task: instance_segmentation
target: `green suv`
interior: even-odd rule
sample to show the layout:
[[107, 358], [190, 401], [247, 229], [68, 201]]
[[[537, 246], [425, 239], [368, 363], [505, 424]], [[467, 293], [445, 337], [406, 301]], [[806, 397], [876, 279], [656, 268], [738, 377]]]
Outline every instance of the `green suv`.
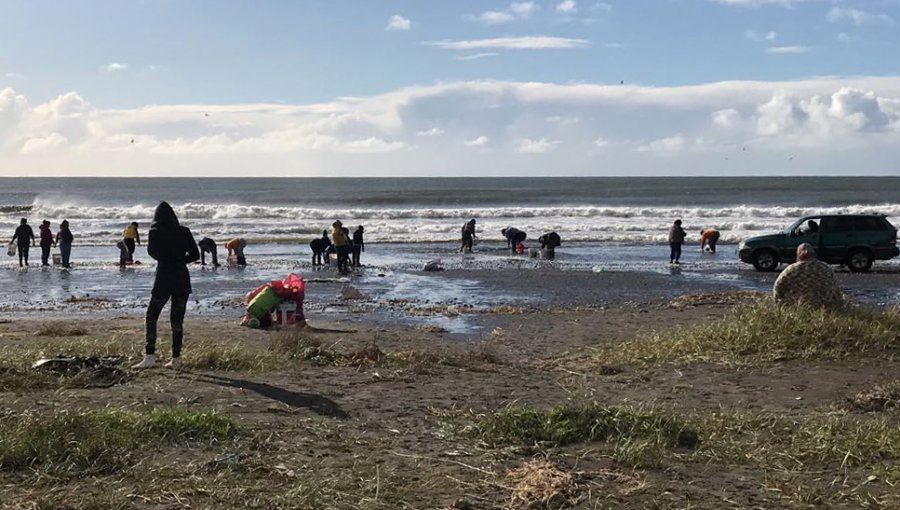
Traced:
[[852, 272], [865, 272], [870, 269], [874, 260], [887, 260], [898, 256], [897, 229], [882, 215], [833, 215], [811, 216], [801, 218], [781, 233], [751, 237], [739, 242], [738, 254], [741, 261], [752, 264], [758, 271], [774, 271], [780, 263], [791, 263], [795, 261], [797, 245], [808, 242], [815, 247], [819, 259], [827, 263], [847, 265]]

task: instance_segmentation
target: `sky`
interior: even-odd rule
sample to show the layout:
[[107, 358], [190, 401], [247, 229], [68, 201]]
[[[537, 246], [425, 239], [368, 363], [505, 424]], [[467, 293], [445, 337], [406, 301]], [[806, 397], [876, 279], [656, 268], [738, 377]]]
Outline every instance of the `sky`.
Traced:
[[345, 0], [243, 1], [223, 0], [0, 0], [0, 176], [470, 176], [675, 175], [900, 175], [900, 0], [557, 0], [549, 1]]

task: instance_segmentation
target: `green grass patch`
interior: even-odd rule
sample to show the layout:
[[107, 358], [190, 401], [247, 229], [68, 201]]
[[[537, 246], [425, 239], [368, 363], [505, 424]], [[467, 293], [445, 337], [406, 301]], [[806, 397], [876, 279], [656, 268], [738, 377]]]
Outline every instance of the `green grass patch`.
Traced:
[[514, 444], [526, 445], [547, 444], [557, 446], [586, 441], [624, 442], [649, 439], [661, 446], [695, 448], [699, 443], [699, 435], [693, 428], [671, 415], [652, 408], [608, 407], [592, 404], [586, 405], [566, 404], [545, 410], [530, 406], [508, 406], [496, 412], [480, 416], [472, 430], [484, 441], [491, 446]]
[[157, 409], [143, 413], [112, 409], [74, 412], [11, 414], [0, 417], [0, 469], [8, 471], [39, 469], [56, 473], [88, 474], [93, 473], [110, 473], [132, 463], [134, 456], [142, 450], [152, 446], [179, 444], [185, 442], [212, 442], [233, 437], [238, 433], [238, 426], [231, 420], [214, 412], [177, 409]]
[[900, 483], [900, 427], [897, 416], [842, 413], [805, 417], [792, 417], [778, 414], [733, 412], [701, 417], [697, 420], [705, 442], [696, 455], [714, 463], [737, 464], [751, 464], [758, 467], [786, 472], [824, 471], [831, 474], [851, 477], [853, 469], [861, 479], [871, 474], [878, 474], [889, 483]]
[[837, 359], [860, 354], [875, 354], [900, 347], [900, 317], [858, 308], [835, 311], [801, 305], [779, 305], [771, 300], [762, 300], [756, 303], [739, 307], [723, 318], [670, 331], [652, 334], [601, 349], [596, 358], [606, 363], [622, 363], [695, 360], [732, 363], [786, 359]]

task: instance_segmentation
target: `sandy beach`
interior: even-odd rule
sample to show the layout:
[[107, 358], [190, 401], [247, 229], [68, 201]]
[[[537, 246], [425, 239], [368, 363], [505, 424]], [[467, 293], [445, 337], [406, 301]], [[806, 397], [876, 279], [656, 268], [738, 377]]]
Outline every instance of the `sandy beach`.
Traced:
[[[771, 360], [738, 356], [729, 360], [699, 357], [645, 363], [614, 349], [635, 340], [715, 323], [760, 296], [755, 292], [663, 273], [562, 271], [547, 269], [454, 269], [422, 277], [478, 283], [475, 287], [459, 286], [477, 298], [478, 306], [440, 300], [339, 302], [340, 281], [310, 284], [310, 327], [299, 332], [251, 331], [221, 313], [188, 315], [184, 370], [118, 371], [100, 376], [47, 375], [27, 368], [43, 355], [124, 355], [123, 368], [140, 357], [143, 321], [139, 313], [118, 309], [97, 311], [92, 301], [67, 303], [82, 312], [10, 313], [0, 328], [0, 418], [9, 422], [100, 413], [210, 413], [234, 425], [236, 432], [208, 439], [170, 437], [120, 452], [122, 460], [107, 467], [101, 457], [86, 466], [75, 458], [37, 461], [29, 469], [9, 468], [0, 472], [4, 508], [470, 508], [787, 508], [823, 505], [832, 508], [858, 508], [861, 502], [876, 502], [884, 509], [900, 503], [891, 484], [897, 482], [897, 429], [875, 446], [849, 429], [896, 422], [896, 411], [861, 412], [848, 405], [851, 399], [897, 379], [897, 335], [887, 349], [843, 356], [789, 355]], [[592, 440], [511, 439], [496, 429], [512, 413], [568, 407], [594, 406], [622, 416], [677, 417], [700, 436], [698, 445], [668, 445], [654, 434]], [[858, 449], [813, 456], [806, 428], [838, 420], [831, 433], [852, 436], [838, 443], [828, 439], [816, 448], [836, 448], [850, 440]], [[841, 275], [848, 290], [898, 278], [896, 274]], [[756, 443], [782, 421], [797, 429], [786, 444]], [[160, 353], [165, 360], [168, 334], [163, 320]], [[759, 286], [770, 285], [771, 275], [760, 275]]]

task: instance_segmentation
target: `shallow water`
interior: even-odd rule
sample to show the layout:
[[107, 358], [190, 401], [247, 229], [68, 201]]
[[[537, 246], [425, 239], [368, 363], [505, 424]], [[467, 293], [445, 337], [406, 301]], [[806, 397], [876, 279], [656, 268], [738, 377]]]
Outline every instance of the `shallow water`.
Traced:
[[[428, 306], [470, 306], [481, 309], [503, 304], [522, 306], [551, 306], [555, 304], [548, 289], [525, 287], [512, 292], [483, 279], [489, 273], [516, 278], [520, 271], [593, 271], [665, 275], [680, 283], [672, 286], [672, 294], [699, 292], [709, 283], [725, 288], [769, 291], [774, 275], [758, 273], [736, 259], [733, 245], [720, 245], [718, 255], [700, 253], [696, 247], [686, 246], [680, 267], [668, 265], [668, 246], [653, 245], [631, 246], [590, 243], [568, 243], [558, 249], [556, 261], [546, 261], [510, 254], [500, 243], [480, 243], [473, 254], [459, 254], [457, 244], [371, 244], [363, 255], [364, 268], [347, 277], [339, 277], [333, 267], [313, 270], [306, 246], [282, 244], [250, 245], [246, 252], [250, 265], [245, 268], [223, 267], [216, 269], [193, 266], [191, 272], [194, 291], [188, 310], [194, 314], [240, 317], [242, 295], [263, 283], [296, 272], [308, 280], [306, 308], [313, 314], [351, 316], [349, 310], [374, 312], [407, 322], [436, 324], [453, 333], [477, 330], [477, 317], [438, 313], [422, 315], [409, 311]], [[154, 266], [141, 245], [135, 256], [146, 263], [123, 270], [116, 267], [117, 250], [104, 247], [74, 247], [72, 271], [35, 267], [19, 269], [14, 259], [6, 258], [0, 265], [0, 311], [19, 313], [43, 311], [73, 313], [139, 313], [144, 308], [152, 285]], [[845, 275], [856, 283], [847, 292], [858, 299], [876, 304], [894, 304], [900, 302], [896, 279], [900, 266], [895, 262], [879, 262], [871, 275]], [[342, 302], [336, 299], [342, 286], [351, 284], [368, 298], [362, 302]], [[439, 258], [448, 273], [419, 271], [424, 263]], [[382, 306], [387, 301], [407, 303], [406, 307]], [[73, 298], [91, 298], [78, 304], [65, 301]], [[894, 285], [884, 283], [893, 277]]]

